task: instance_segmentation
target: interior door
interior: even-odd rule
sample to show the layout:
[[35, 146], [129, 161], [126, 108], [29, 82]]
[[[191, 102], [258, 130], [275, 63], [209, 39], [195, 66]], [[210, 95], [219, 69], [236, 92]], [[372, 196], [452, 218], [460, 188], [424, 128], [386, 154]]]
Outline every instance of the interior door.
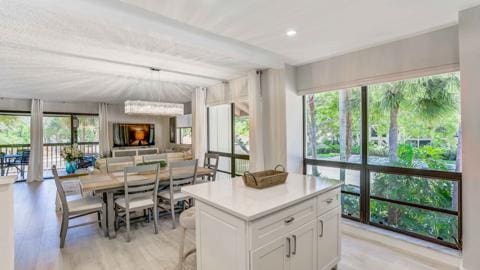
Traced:
[[290, 265], [291, 269], [313, 270], [316, 269], [317, 260], [316, 259], [317, 240], [316, 237], [316, 224], [314, 220], [293, 231], [291, 237], [292, 237], [291, 260]]
[[337, 264], [340, 259], [341, 255], [340, 242], [340, 227], [339, 229], [341, 213], [340, 206], [334, 209], [321, 216], [317, 220], [317, 249], [318, 259], [317, 263], [318, 265], [317, 270], [329, 270]]
[[278, 239], [263, 247], [258, 249], [252, 253], [252, 270], [290, 270], [291, 247], [292, 241], [290, 237], [282, 237]]

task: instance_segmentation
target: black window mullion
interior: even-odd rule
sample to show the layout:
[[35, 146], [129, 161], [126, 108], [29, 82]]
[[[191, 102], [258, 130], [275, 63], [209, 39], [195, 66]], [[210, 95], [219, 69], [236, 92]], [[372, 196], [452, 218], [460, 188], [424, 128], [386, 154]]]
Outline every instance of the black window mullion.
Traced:
[[232, 177], [235, 177], [235, 133], [235, 124], [234, 126], [235, 120], [235, 104], [233, 103], [231, 103], [231, 173]]
[[364, 223], [368, 223], [370, 218], [370, 186], [369, 173], [367, 169], [368, 157], [368, 90], [366, 86], [362, 86], [361, 89], [361, 159], [360, 182], [360, 220]]

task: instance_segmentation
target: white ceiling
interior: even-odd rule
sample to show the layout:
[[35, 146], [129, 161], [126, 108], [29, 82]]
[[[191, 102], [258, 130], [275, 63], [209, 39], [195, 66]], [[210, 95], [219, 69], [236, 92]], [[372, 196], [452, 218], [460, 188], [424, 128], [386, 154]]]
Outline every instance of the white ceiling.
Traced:
[[[191, 25], [274, 52], [287, 58], [289, 63], [294, 65], [312, 62], [321, 59], [402, 38], [457, 23], [458, 11], [480, 3], [480, 0], [294, 0], [206, 0], [202, 1], [180, 0], [121, 0], [126, 2]], [[284, 34], [290, 27], [297, 31], [295, 38], [289, 38]]]
[[[117, 0], [7, 0], [0, 2], [0, 97], [25, 98], [39, 98], [56, 101], [99, 101], [119, 103], [127, 99], [158, 100], [169, 102], [186, 102], [190, 100], [192, 89], [196, 86], [206, 86], [241, 76], [248, 70], [256, 68], [278, 67], [283, 62], [294, 64], [305, 63], [401, 38], [456, 23], [458, 10], [477, 4], [480, 0], [300, 0], [125, 0], [121, 2]], [[179, 71], [185, 73], [153, 72], [147, 68], [152, 66], [167, 70]], [[289, 28], [295, 28], [298, 34], [293, 38], [286, 38], [285, 31]], [[204, 77], [193, 77], [184, 73], [196, 74]]]

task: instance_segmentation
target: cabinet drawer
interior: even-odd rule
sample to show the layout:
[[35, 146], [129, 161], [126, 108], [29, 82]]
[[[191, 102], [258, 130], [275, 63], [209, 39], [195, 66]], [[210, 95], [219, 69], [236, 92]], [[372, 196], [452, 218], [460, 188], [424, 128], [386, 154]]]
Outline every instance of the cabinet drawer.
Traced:
[[306, 201], [279, 211], [271, 215], [262, 218], [253, 222], [251, 227], [252, 239], [252, 248], [255, 249], [264, 245], [280, 237], [284, 236], [293, 230], [316, 218], [315, 199], [311, 199]]
[[340, 204], [340, 188], [336, 189], [328, 192], [317, 197], [317, 216], [319, 216], [339, 206]]

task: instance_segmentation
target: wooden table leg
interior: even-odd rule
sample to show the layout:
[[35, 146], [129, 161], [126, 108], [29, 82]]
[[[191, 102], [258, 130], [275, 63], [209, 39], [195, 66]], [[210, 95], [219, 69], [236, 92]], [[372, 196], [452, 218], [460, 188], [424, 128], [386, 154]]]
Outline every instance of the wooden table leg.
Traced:
[[108, 191], [107, 193], [106, 191], [107, 201], [107, 213], [108, 217], [107, 219], [108, 223], [107, 228], [108, 226], [108, 235], [110, 239], [114, 239], [116, 237], [116, 233], [114, 225], [115, 223], [115, 213], [114, 208], [113, 193], [112, 191]]

